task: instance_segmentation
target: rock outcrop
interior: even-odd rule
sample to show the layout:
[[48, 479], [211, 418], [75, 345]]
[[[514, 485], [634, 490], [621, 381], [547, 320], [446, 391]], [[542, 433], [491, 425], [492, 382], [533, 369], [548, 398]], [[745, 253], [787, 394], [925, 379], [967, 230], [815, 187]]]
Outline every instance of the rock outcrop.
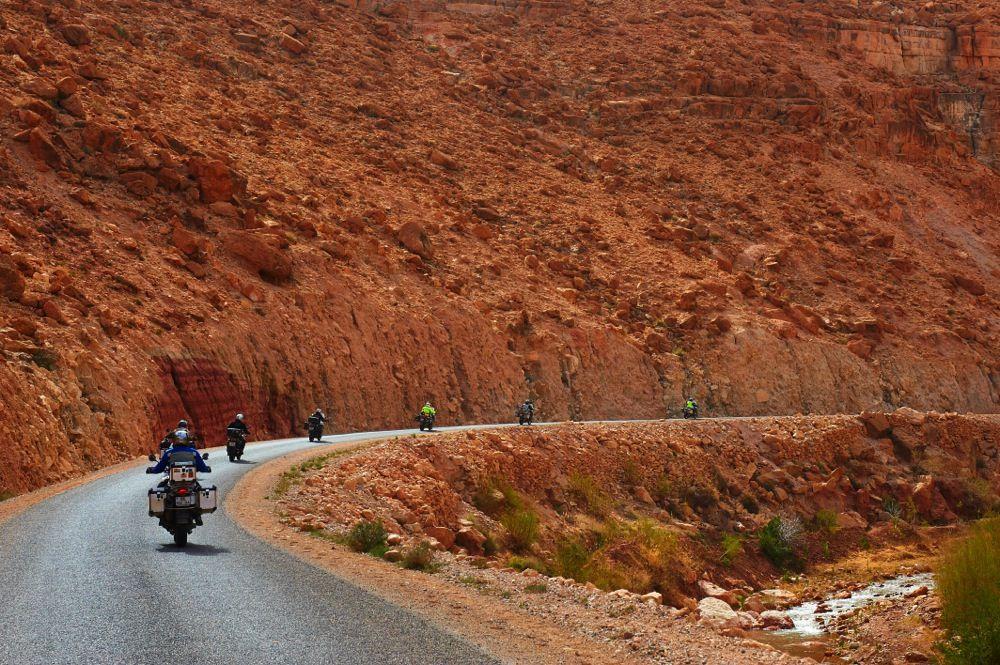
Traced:
[[15, 449], [0, 481], [0, 492], [21, 492], [148, 450], [171, 420], [185, 413], [216, 443], [228, 411], [253, 413], [255, 436], [288, 435], [317, 404], [334, 416], [334, 429], [403, 426], [426, 398], [437, 402], [442, 423], [508, 420], [514, 403], [532, 395], [544, 419], [660, 417], [693, 393], [709, 414], [826, 413], [903, 406], [934, 410], [995, 411], [999, 405], [998, 224], [996, 11], [959, 2], [919, 7], [786, 2], [777, 4], [532, 0], [492, 3], [390, 2], [191, 5], [80, 3], [4, 3], [0, 10], [0, 372], [0, 433]]

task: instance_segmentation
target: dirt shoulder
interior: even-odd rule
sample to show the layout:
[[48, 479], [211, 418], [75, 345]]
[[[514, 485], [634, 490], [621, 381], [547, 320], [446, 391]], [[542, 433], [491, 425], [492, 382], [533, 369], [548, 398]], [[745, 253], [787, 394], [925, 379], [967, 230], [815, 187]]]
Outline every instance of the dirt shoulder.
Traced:
[[[583, 640], [580, 636], [540, 622], [536, 618], [484, 600], [483, 596], [424, 573], [406, 570], [366, 555], [360, 555], [282, 524], [278, 514], [278, 503], [268, 497], [284, 472], [293, 465], [327, 453], [345, 449], [342, 443], [289, 455], [267, 463], [245, 475], [231, 492], [225, 503], [225, 510], [234, 520], [251, 533], [309, 563], [322, 568], [392, 603], [422, 616], [478, 646], [507, 663], [576, 664], [622, 664], [638, 662], [599, 644]], [[360, 448], [372, 444], [366, 441], [351, 448]]]

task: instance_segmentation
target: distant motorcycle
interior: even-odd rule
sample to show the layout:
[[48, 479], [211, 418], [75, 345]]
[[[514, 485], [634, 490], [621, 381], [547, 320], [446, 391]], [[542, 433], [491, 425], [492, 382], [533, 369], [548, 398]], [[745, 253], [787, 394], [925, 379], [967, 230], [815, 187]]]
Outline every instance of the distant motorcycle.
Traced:
[[518, 407], [516, 414], [518, 418], [519, 425], [531, 425], [533, 421], [533, 410], [527, 408], [523, 405]]
[[699, 410], [697, 405], [691, 406], [685, 405], [683, 409], [683, 415], [684, 419], [694, 419], [698, 418]]
[[417, 415], [416, 419], [419, 424], [420, 431], [432, 431], [434, 426], [435, 419], [435, 415], [431, 414], [425, 414], [421, 412]]
[[310, 416], [304, 426], [307, 428], [310, 442], [319, 442], [322, 440], [323, 432], [323, 421], [318, 418], [319, 417]]
[[[179, 548], [187, 545], [189, 534], [198, 526], [202, 524], [202, 515], [216, 512], [218, 502], [218, 495], [216, 486], [204, 486], [198, 481], [194, 454], [174, 452], [165, 473], [165, 479], [158, 485], [148, 491], [149, 515], [159, 518], [159, 525], [172, 534], [175, 543]], [[155, 455], [149, 455], [149, 460], [153, 462], [157, 461]], [[204, 454], [202, 459], [207, 459], [209, 454]]]
[[227, 439], [226, 450], [230, 463], [241, 459], [245, 449], [246, 443], [246, 434], [241, 430], [237, 428], [227, 428]]

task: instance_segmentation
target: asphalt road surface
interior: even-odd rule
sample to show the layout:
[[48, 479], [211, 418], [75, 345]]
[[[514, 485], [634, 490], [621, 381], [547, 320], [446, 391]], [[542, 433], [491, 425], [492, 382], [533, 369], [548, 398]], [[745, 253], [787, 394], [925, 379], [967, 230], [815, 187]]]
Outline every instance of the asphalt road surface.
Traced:
[[[337, 664], [481, 664], [498, 662], [461, 639], [328, 573], [308, 565], [242, 531], [221, 508], [191, 534], [188, 547], [181, 550], [147, 512], [146, 490], [158, 480], [139, 469], [113, 474], [47, 499], [0, 525], [0, 665], [109, 664]], [[302, 438], [249, 444], [242, 463], [230, 464], [223, 452], [213, 451], [209, 461], [214, 471], [201, 477], [219, 487], [221, 502], [239, 478], [257, 464], [307, 447], [412, 433], [408, 430], [324, 437], [324, 444], [311, 444]]]

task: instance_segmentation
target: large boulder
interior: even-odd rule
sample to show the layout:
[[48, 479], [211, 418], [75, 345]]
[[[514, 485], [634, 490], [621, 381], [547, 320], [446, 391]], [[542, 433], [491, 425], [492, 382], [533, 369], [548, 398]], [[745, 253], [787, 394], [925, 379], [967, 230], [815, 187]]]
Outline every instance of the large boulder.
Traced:
[[765, 628], [789, 629], [794, 627], [794, 623], [788, 614], [782, 611], [776, 610], [766, 610], [760, 613], [759, 618], [760, 625]]
[[731, 590], [726, 590], [719, 586], [707, 580], [700, 580], [698, 583], [699, 590], [704, 597], [720, 599], [731, 607], [735, 607], [739, 604], [737, 596], [735, 592]]
[[5, 255], [0, 255], [0, 294], [10, 300], [15, 301], [20, 301], [25, 291], [25, 280], [18, 267], [12, 259]]
[[263, 278], [275, 282], [282, 282], [291, 278], [293, 264], [291, 259], [284, 251], [280, 239], [272, 236], [244, 231], [226, 231], [221, 236], [223, 247], [232, 254], [242, 259]]
[[707, 597], [702, 599], [698, 603], [698, 608], [699, 622], [716, 628], [740, 627], [740, 622], [738, 614], [724, 601], [717, 598]]
[[408, 250], [424, 259], [431, 259], [433, 255], [431, 243], [423, 226], [416, 222], [411, 222], [404, 223], [397, 232], [397, 238], [402, 246]]
[[202, 202], [209, 204], [217, 202], [230, 201], [234, 195], [241, 195], [245, 189], [245, 181], [222, 161], [198, 157], [194, 157], [189, 160], [187, 165], [190, 172], [197, 182]]

